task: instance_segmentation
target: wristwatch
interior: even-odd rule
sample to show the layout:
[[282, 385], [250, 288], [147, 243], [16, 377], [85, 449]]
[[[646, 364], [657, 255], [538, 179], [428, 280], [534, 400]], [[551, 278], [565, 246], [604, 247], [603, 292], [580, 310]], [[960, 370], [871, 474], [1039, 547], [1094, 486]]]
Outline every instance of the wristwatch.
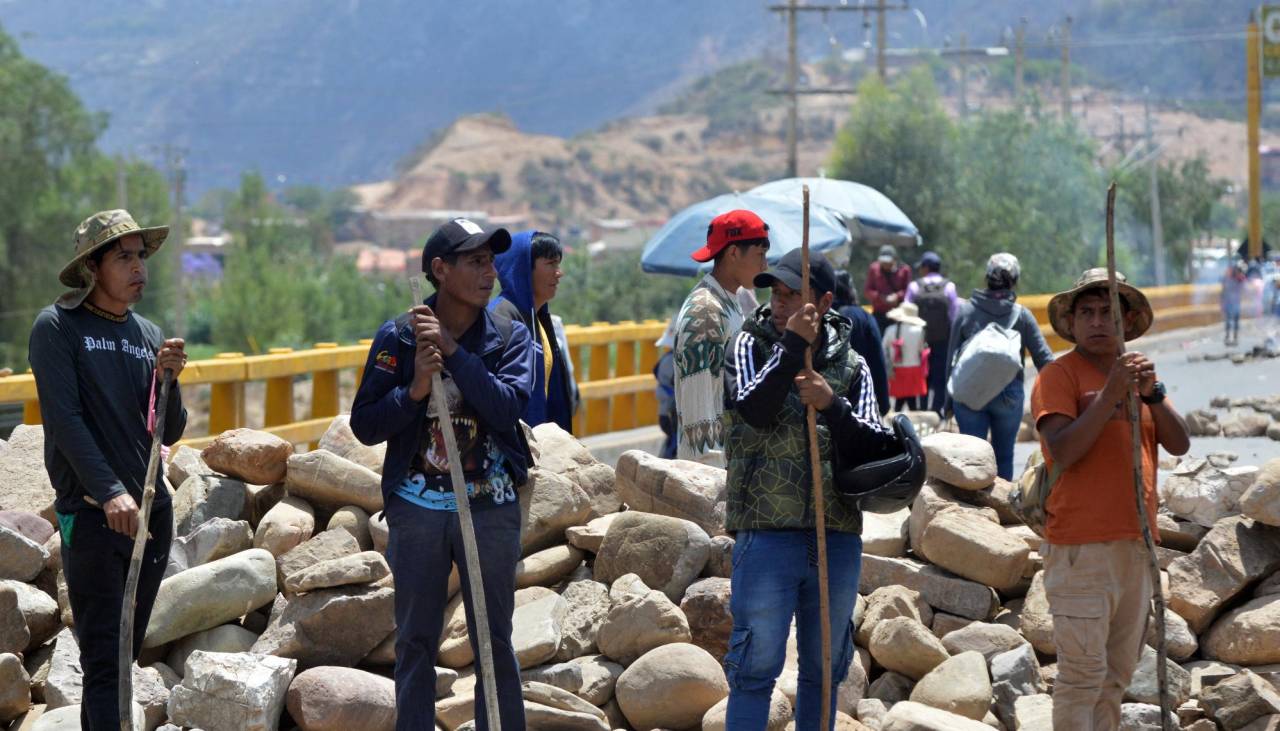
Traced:
[[1140, 396], [1141, 400], [1148, 405], [1156, 405], [1164, 401], [1167, 395], [1167, 390], [1162, 381], [1156, 381], [1153, 386], [1151, 396]]

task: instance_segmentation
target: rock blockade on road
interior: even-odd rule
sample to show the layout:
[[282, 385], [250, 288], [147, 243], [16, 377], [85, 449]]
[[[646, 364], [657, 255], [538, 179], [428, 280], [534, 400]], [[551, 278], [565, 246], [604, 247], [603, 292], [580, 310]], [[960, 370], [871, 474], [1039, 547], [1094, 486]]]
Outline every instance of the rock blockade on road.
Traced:
[[[144, 667], [136, 673], [139, 705], [150, 728], [341, 730], [395, 728], [395, 581], [385, 557], [387, 529], [376, 479], [382, 451], [361, 446], [343, 416], [333, 420], [318, 451], [300, 452], [268, 434], [242, 429], [221, 435], [204, 453], [179, 448], [167, 472], [183, 485], [175, 550], [145, 637]], [[724, 532], [724, 471], [628, 451], [614, 469], [594, 459], [580, 441], [551, 425], [532, 430], [536, 467], [520, 493], [523, 527], [512, 645], [522, 669], [527, 728], [542, 731], [723, 729], [729, 686], [723, 663], [735, 644], [730, 606], [733, 538]], [[1039, 537], [1018, 522], [1009, 505], [1010, 484], [997, 478], [989, 444], [960, 435], [936, 431], [925, 440], [930, 479], [909, 511], [867, 517], [851, 668], [837, 695], [837, 729], [1049, 729], [1055, 672], [1052, 621], [1044, 594]], [[1161, 560], [1169, 581], [1170, 677], [1175, 681], [1181, 729], [1280, 728], [1280, 548], [1280, 459], [1255, 467], [1215, 454], [1182, 460], [1161, 484]], [[48, 503], [31, 481], [43, 457], [28, 429], [16, 449], [0, 448], [9, 472], [0, 475], [0, 729], [21, 716], [24, 729], [65, 728], [82, 696], [82, 677], [60, 573], [59, 537], [42, 513]], [[445, 731], [474, 728], [474, 657], [456, 576], [451, 577], [437, 672], [437, 720]], [[1154, 721], [1154, 653], [1146, 654], [1125, 697], [1125, 729]], [[793, 729], [799, 665], [791, 648], [769, 707], [768, 729]]]

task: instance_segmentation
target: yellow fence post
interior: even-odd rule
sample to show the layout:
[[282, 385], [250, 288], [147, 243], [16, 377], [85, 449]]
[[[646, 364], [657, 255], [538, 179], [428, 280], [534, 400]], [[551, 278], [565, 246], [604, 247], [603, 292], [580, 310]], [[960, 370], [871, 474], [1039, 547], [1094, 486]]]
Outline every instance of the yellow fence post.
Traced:
[[[586, 414], [585, 435], [592, 435], [605, 433], [609, 431], [609, 414], [610, 398], [594, 398], [586, 400]], [[590, 348], [589, 381], [601, 381], [609, 378], [610, 370], [610, 346], [608, 342], [591, 344]], [[608, 322], [592, 322], [592, 329], [596, 330], [610, 326]]]
[[[269, 427], [294, 423], [293, 375], [282, 375], [266, 379], [264, 426]], [[269, 348], [268, 355], [283, 355], [293, 353], [293, 348]]]
[[[313, 375], [312, 392], [311, 418], [315, 419], [338, 416], [340, 410], [340, 396], [339, 373], [337, 369], [316, 371]], [[314, 344], [315, 349], [320, 350], [337, 349], [337, 343], [326, 342]], [[315, 449], [318, 443], [311, 443], [311, 448]]]
[[[32, 398], [23, 402], [23, 423], [27, 425], [37, 425], [42, 424], [42, 417], [39, 405], [38, 399]], [[27, 373], [32, 374], [32, 370], [28, 368]]]
[[[635, 405], [636, 415], [635, 426], [649, 426], [658, 424], [658, 406], [655, 393], [656, 383], [656, 378], [651, 388], [637, 394]], [[660, 355], [656, 342], [656, 338], [644, 337], [639, 340], [639, 374], [652, 374]], [[644, 323], [645, 325], [666, 324], [663, 321], [651, 320]]]
[[[211, 435], [217, 435], [224, 431], [236, 428], [244, 425], [244, 381], [239, 381], [211, 383], [211, 393], [209, 423], [209, 431]], [[222, 353], [216, 356], [217, 360], [243, 359], [243, 353], [235, 353]]]
[[[614, 372], [614, 378], [636, 375], [636, 322], [628, 320], [617, 323], [617, 327], [621, 329], [620, 338], [616, 344], [616, 354]], [[635, 393], [613, 395], [610, 407], [611, 411], [610, 430], [615, 431], [627, 430], [636, 427], [636, 405], [637, 399]]]

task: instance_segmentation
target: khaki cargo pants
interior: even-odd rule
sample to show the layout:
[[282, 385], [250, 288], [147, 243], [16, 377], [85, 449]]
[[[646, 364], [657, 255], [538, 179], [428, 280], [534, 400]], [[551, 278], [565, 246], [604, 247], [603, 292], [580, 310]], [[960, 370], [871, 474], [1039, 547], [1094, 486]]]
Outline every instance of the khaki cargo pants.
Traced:
[[1123, 696], [1141, 654], [1152, 593], [1149, 561], [1142, 540], [1122, 540], [1075, 545], [1043, 545], [1044, 585], [1053, 620], [1058, 669], [1053, 696], [1054, 729], [1060, 731], [1115, 731], [1119, 726]]

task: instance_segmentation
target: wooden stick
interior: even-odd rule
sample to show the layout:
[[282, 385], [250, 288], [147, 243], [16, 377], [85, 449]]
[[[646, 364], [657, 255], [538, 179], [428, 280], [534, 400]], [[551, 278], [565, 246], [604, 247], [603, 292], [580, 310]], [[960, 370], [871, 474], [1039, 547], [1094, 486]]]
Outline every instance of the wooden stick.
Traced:
[[[1127, 400], [1128, 419], [1131, 431], [1132, 453], [1132, 471], [1138, 516], [1145, 546], [1148, 554], [1153, 590], [1156, 629], [1157, 677], [1161, 714], [1161, 727], [1163, 731], [1171, 731], [1168, 722], [1170, 713], [1166, 663], [1166, 636], [1165, 605], [1161, 581], [1161, 572], [1150, 527], [1143, 480], [1140, 405], [1136, 389], [1130, 391]], [[1115, 261], [1114, 218], [1116, 184], [1112, 181], [1107, 192], [1106, 219], [1106, 236], [1108, 283], [1112, 314], [1120, 355], [1126, 352], [1125, 334]]]
[[[832, 631], [829, 613], [830, 609], [825, 511], [825, 505], [816, 419], [816, 408], [810, 404], [806, 409], [806, 417], [810, 465], [816, 522], [822, 656], [822, 730], [827, 731], [831, 726], [832, 670]], [[801, 298], [805, 305], [811, 302], [809, 236], [810, 200], [809, 187], [805, 184], [802, 188], [803, 204]], [[804, 359], [805, 370], [813, 370], [813, 344], [805, 350]], [[822, 330], [819, 322], [819, 335]]]
[[[484, 687], [484, 699], [489, 729], [501, 731], [501, 722], [496, 685], [496, 677], [486, 601], [479, 560], [478, 549], [461, 459], [441, 376], [438, 372], [432, 377], [431, 405], [440, 427], [449, 464], [452, 488], [456, 503], [462, 537], [478, 645], [481, 676]], [[410, 284], [415, 307], [424, 303], [421, 277], [411, 277]]]
[[173, 379], [172, 369], [164, 369], [156, 406], [152, 445], [148, 462], [141, 505], [138, 514], [138, 524], [127, 574], [121, 610], [118, 653], [118, 717], [121, 731], [133, 731], [133, 694], [132, 675], [134, 635], [134, 624], [141, 567], [149, 534], [149, 519], [155, 493], [155, 484], [159, 471], [168, 400]]

